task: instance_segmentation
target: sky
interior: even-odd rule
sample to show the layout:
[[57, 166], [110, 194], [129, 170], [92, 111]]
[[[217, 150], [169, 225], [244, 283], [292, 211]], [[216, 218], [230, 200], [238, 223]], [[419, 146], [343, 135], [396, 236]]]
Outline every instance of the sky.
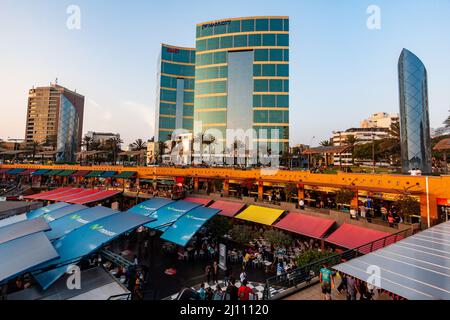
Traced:
[[[46, 86], [57, 78], [59, 84], [86, 96], [84, 131], [119, 132], [127, 144], [139, 138], [148, 139], [153, 136], [156, 90], [157, 61], [161, 43], [195, 47], [195, 27], [197, 23], [225, 18], [266, 15], [285, 15], [290, 17], [290, 128], [291, 146], [300, 143], [317, 145], [321, 140], [329, 139], [333, 131], [357, 127], [360, 121], [377, 112], [399, 113], [397, 62], [402, 49], [406, 48], [415, 53], [426, 65], [428, 73], [431, 127], [440, 127], [449, 114], [450, 104], [450, 0], [229, 0], [225, 1], [183, 0], [158, 1], [152, 0], [0, 0], [0, 138], [24, 138], [28, 90], [34, 86]], [[71, 16], [66, 12], [70, 5], [77, 5], [81, 11], [80, 29], [67, 29], [67, 21]], [[372, 5], [380, 7], [380, 29], [369, 29], [367, 8]]]

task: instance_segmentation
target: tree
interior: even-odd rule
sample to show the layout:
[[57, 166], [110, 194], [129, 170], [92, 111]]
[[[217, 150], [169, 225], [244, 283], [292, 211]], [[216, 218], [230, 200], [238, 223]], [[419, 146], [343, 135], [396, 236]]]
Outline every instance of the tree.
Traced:
[[85, 135], [82, 140], [82, 147], [83, 145], [86, 149], [86, 151], [90, 151], [92, 150], [91, 148], [92, 144], [94, 141], [94, 139], [92, 137]]
[[406, 194], [402, 195], [399, 195], [396, 199], [394, 203], [394, 205], [398, 210], [399, 214], [403, 217], [405, 221], [410, 221], [410, 217], [413, 215], [419, 215], [420, 217], [420, 202], [416, 200], [416, 198]]
[[159, 164], [161, 164], [163, 159], [163, 156], [168, 148], [167, 147], [166, 143], [163, 141], [158, 141], [157, 144], [157, 149], [155, 153], [155, 158]]
[[146, 150], [147, 148], [147, 144], [141, 139], [137, 139], [131, 144], [130, 145], [132, 151], [137, 151]]
[[[200, 144], [200, 159], [202, 163], [203, 161], [203, 146], [207, 143], [205, 143], [207, 136], [204, 132], [200, 132], [194, 137], [192, 141], [196, 143]], [[194, 153], [193, 150], [193, 146], [192, 149], [192, 153]]]
[[323, 147], [326, 147], [333, 146], [333, 143], [329, 140], [324, 140], [320, 142], [319, 145]]
[[32, 161], [34, 164], [35, 160], [35, 157], [37, 152], [41, 145], [40, 143], [36, 141], [32, 141], [30, 145], [32, 152]]
[[209, 134], [211, 135], [206, 136], [204, 142], [205, 145], [208, 146], [209, 152], [209, 159], [211, 159], [211, 145], [215, 143], [216, 139], [213, 135]]
[[354, 153], [355, 147], [359, 141], [359, 140], [356, 136], [352, 135], [348, 135], [345, 140], [344, 143], [346, 145], [350, 147], [350, 149], [352, 156], [352, 164], [354, 164], [354, 158], [355, 160]]
[[106, 141], [106, 149], [111, 152], [113, 165], [117, 164], [116, 163], [117, 154], [121, 151], [121, 145], [123, 142], [124, 141], [120, 138], [118, 137], [114, 137], [109, 139]]
[[284, 189], [285, 193], [287, 202], [290, 202], [290, 199], [293, 197], [297, 196], [298, 192], [298, 189], [296, 184], [294, 183], [288, 183], [286, 186], [285, 191]]
[[348, 189], [342, 188], [336, 192], [336, 202], [339, 204], [350, 204], [355, 194], [353, 191]]
[[233, 225], [232, 220], [227, 217], [219, 216], [217, 216], [211, 220], [208, 225], [208, 229], [215, 239], [219, 239], [226, 235], [232, 229]]
[[276, 247], [282, 247], [282, 246], [286, 247], [292, 245], [293, 241], [293, 240], [292, 236], [284, 232], [279, 230], [273, 229], [274, 230], [269, 230], [265, 232], [264, 233], [264, 237], [268, 242]]
[[[245, 147], [244, 143], [236, 138], [235, 138], [232, 144], [232, 151], [234, 160], [234, 164], [236, 167], [237, 163], [238, 150], [244, 147]], [[268, 155], [270, 153], [269, 149], [268, 151]]]
[[[444, 124], [447, 128], [450, 127], [450, 114], [448, 117], [444, 122]], [[449, 111], [450, 113], [450, 110]]]

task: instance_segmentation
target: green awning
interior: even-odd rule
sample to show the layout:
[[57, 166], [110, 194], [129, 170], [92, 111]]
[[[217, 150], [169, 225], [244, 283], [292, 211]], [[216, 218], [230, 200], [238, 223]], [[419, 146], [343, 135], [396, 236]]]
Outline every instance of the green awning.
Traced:
[[45, 176], [55, 176], [65, 170], [63, 170], [57, 169], [59, 170], [51, 170], [43, 174]]
[[65, 170], [61, 172], [56, 175], [59, 176], [64, 177], [69, 176], [76, 172], [75, 170]]
[[134, 171], [125, 171], [115, 176], [115, 178], [124, 179], [129, 179], [133, 177], [138, 173]]
[[158, 180], [157, 182], [164, 185], [174, 185], [175, 183], [175, 181], [171, 180]]
[[86, 178], [96, 178], [100, 177], [103, 173], [105, 171], [93, 171], [91, 172], [84, 177]]

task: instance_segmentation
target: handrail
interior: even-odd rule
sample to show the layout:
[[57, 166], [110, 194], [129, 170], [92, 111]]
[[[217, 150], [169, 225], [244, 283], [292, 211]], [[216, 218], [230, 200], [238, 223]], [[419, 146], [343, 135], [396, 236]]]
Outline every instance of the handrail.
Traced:
[[326, 262], [330, 267], [335, 265], [383, 248], [387, 245], [389, 245], [407, 237], [409, 232], [412, 232], [412, 229], [406, 229], [390, 235], [357, 247], [313, 262], [273, 277], [266, 279], [266, 283], [263, 295], [263, 300], [269, 300], [272, 298], [270, 290], [273, 287], [286, 290], [292, 288], [296, 288], [302, 285], [308, 285], [314, 278], [319, 276], [319, 271]]

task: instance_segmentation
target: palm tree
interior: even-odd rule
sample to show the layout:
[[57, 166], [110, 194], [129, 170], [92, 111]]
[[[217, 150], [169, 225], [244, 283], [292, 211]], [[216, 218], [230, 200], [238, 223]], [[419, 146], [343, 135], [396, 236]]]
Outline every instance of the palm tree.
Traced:
[[[243, 147], [245, 147], [244, 143], [236, 138], [235, 138], [232, 144], [232, 149], [234, 160], [234, 164], [236, 167], [237, 163], [237, 156], [238, 150], [242, 148]], [[267, 152], [270, 153], [270, 151]]]
[[157, 163], [161, 164], [162, 162], [162, 158], [165, 153], [166, 149], [168, 149], [166, 143], [163, 141], [158, 141], [157, 144], [157, 150], [155, 153], [155, 158], [157, 162]]
[[203, 161], [203, 146], [207, 143], [205, 143], [207, 136], [204, 132], [200, 132], [194, 137], [193, 142], [199, 143], [200, 145], [200, 159], [202, 163]]
[[34, 164], [35, 160], [35, 157], [38, 149], [41, 145], [40, 143], [36, 141], [32, 141], [30, 144], [30, 145], [32, 152], [32, 161]]
[[319, 145], [323, 147], [324, 147], [332, 146], [334, 144], [329, 140], [324, 140], [320, 142]]
[[137, 139], [131, 144], [130, 145], [132, 151], [137, 151], [146, 150], [147, 148], [147, 144], [141, 139]]
[[352, 164], [354, 164], [354, 152], [355, 146], [359, 141], [359, 140], [356, 136], [352, 135], [348, 135], [345, 140], [344, 143], [346, 145], [350, 147], [350, 149], [352, 157]]
[[[450, 127], [450, 116], [448, 116], [448, 117], [444, 122], [444, 124], [447, 128]], [[449, 111], [450, 113], [450, 110]]]
[[209, 158], [211, 161], [211, 145], [215, 143], [216, 139], [215, 137], [210, 134], [206, 137], [205, 138], [204, 143], [207, 147], [208, 145], [209, 153]]
[[91, 148], [91, 146], [94, 141], [93, 137], [92, 137], [85, 135], [82, 140], [82, 146], [85, 146], [86, 150], [87, 151], [91, 151], [90, 146]]
[[117, 165], [116, 164], [117, 153], [121, 151], [121, 145], [123, 142], [124, 141], [120, 138], [118, 137], [115, 137], [111, 138], [106, 141], [106, 145], [107, 149], [111, 151], [112, 155], [113, 163], [113, 165]]

